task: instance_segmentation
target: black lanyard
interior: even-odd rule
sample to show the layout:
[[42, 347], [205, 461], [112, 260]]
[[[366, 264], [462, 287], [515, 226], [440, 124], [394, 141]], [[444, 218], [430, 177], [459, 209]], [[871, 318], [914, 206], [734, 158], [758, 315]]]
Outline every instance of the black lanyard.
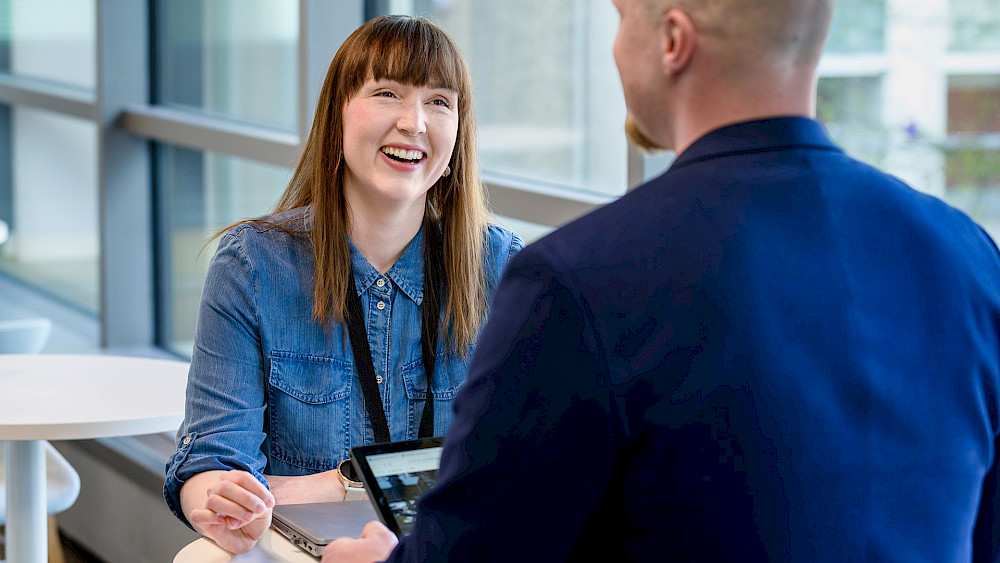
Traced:
[[[440, 318], [440, 297], [437, 280], [443, 279], [441, 254], [440, 234], [434, 224], [424, 224], [424, 278], [422, 312], [421, 348], [427, 383], [426, 397], [418, 432], [418, 437], [429, 437], [434, 436], [432, 380], [435, 364]], [[367, 411], [373, 427], [375, 442], [380, 443], [391, 441], [385, 412], [378, 386], [367, 334], [364, 324], [364, 314], [352, 272], [349, 279], [346, 322]]]

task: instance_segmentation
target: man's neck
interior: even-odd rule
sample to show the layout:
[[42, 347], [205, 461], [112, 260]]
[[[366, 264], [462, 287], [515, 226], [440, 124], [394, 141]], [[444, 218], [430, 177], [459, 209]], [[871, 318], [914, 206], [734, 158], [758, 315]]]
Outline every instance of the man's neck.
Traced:
[[798, 72], [785, 75], [775, 74], [766, 79], [758, 79], [741, 87], [731, 82], [710, 80], [697, 84], [691, 83], [685, 98], [690, 102], [677, 107], [672, 148], [679, 154], [699, 138], [710, 132], [726, 125], [781, 116], [815, 117], [815, 81], [810, 79], [806, 73]]

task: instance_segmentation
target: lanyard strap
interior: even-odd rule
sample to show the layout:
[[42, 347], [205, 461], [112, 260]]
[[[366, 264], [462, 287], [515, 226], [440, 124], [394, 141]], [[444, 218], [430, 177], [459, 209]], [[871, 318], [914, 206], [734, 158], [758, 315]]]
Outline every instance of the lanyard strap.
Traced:
[[[424, 253], [425, 257], [422, 313], [421, 348], [427, 383], [424, 406], [418, 432], [419, 437], [433, 437], [433, 405], [432, 382], [435, 365], [440, 317], [440, 297], [437, 280], [442, 279], [442, 263], [440, 251], [440, 235], [435, 225], [424, 225]], [[390, 441], [387, 419], [378, 386], [368, 338], [364, 323], [364, 314], [352, 272], [349, 279], [346, 322], [367, 412], [373, 427], [375, 442], [382, 443]]]

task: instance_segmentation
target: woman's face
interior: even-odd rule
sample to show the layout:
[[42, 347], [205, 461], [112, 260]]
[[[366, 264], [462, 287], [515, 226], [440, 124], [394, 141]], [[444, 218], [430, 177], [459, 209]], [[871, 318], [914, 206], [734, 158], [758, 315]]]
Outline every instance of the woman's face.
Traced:
[[352, 198], [362, 198], [368, 205], [418, 208], [422, 216], [427, 191], [442, 175], [451, 158], [458, 131], [458, 94], [454, 90], [404, 84], [389, 80], [368, 80], [345, 106], [343, 118], [344, 127], [345, 191]]

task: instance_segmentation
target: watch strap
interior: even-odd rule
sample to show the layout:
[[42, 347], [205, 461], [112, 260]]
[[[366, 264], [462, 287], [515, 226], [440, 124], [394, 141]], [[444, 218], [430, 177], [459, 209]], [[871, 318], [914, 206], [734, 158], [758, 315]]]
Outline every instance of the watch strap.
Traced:
[[358, 486], [351, 484], [345, 484], [345, 501], [355, 501], [362, 500], [365, 494], [365, 490], [363, 486]]
[[361, 500], [365, 493], [365, 489], [363, 483], [348, 477], [344, 472], [345, 464], [349, 473], [353, 474], [354, 469], [352, 467], [350, 458], [342, 461], [337, 467], [337, 475], [345, 490], [345, 501]]

